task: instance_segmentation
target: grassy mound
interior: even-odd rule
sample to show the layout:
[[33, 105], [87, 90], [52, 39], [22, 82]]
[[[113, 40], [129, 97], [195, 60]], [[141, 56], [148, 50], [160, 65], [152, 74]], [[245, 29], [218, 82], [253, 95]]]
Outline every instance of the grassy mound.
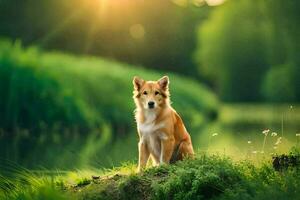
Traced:
[[[4, 152], [2, 156], [10, 156], [9, 160], [14, 160], [28, 166], [32, 163], [37, 163], [44, 158], [54, 161], [62, 166], [75, 165], [76, 161], [80, 159], [82, 164], [92, 160], [102, 163], [104, 155], [100, 158], [91, 157], [117, 138], [124, 144], [127, 137], [131, 137], [127, 144], [134, 141], [134, 150], [136, 147], [135, 132], [135, 125], [133, 117], [134, 104], [132, 98], [132, 76], [138, 75], [146, 79], [157, 79], [163, 75], [153, 71], [148, 71], [141, 68], [138, 69], [128, 65], [93, 57], [79, 57], [58, 53], [43, 53], [33, 46], [24, 50], [18, 42], [0, 41], [0, 48], [0, 130], [3, 141], [13, 138], [14, 144], [9, 144], [5, 141], [2, 145]], [[197, 134], [204, 123], [216, 116], [217, 108], [217, 101], [215, 96], [207, 89], [196, 82], [180, 76], [167, 73], [171, 80], [171, 90], [173, 105], [183, 117], [190, 132]], [[41, 162], [45, 166], [56, 166], [55, 163]], [[60, 154], [61, 159], [57, 159], [56, 154]], [[128, 154], [124, 159], [131, 158]], [[32, 152], [26, 152], [29, 148]], [[49, 147], [47, 151], [44, 146]], [[29, 155], [33, 159], [28, 159]]]
[[169, 165], [156, 168], [152, 168], [140, 174], [132, 174], [123, 176], [118, 174], [101, 180], [95, 180], [88, 185], [78, 187], [72, 193], [77, 199], [174, 199], [253, 199], [268, 199], [272, 197], [275, 199], [298, 199], [300, 179], [299, 166], [279, 172], [276, 172], [269, 161], [258, 167], [248, 162], [233, 163], [230, 159], [217, 156], [207, 156], [203, 155], [194, 160], [186, 160], [173, 165]]
[[[6, 195], [10, 199], [71, 199], [99, 200], [120, 199], [223, 199], [268, 199], [272, 198], [277, 199], [298, 199], [300, 179], [299, 165], [279, 172], [274, 169], [267, 159], [264, 164], [256, 166], [247, 161], [234, 162], [228, 158], [216, 156], [199, 155], [195, 160], [185, 160], [172, 165], [166, 165], [154, 168], [150, 168], [139, 174], [134, 173], [135, 167], [132, 165], [127, 165], [110, 171], [102, 172], [90, 172], [80, 177], [76, 182], [71, 185], [68, 182], [70, 175], [53, 179], [51, 183], [44, 178], [44, 184], [39, 184], [43, 181], [31, 181], [30, 188], [20, 184], [12, 188]], [[96, 174], [101, 173], [100, 177], [95, 176], [91, 179], [91, 174]], [[0, 198], [1, 196], [1, 189], [7, 187], [0, 183]]]

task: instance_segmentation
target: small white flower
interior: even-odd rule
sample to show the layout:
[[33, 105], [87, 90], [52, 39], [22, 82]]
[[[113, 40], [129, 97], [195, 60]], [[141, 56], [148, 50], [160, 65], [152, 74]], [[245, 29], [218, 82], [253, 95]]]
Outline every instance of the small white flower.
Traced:
[[249, 144], [250, 144], [253, 142], [251, 141], [246, 142]]
[[297, 132], [296, 137], [300, 137], [300, 133], [298, 133]]
[[282, 137], [279, 137], [276, 142], [275, 145], [279, 145], [281, 142]]
[[276, 149], [279, 147], [275, 146], [272, 148], [276, 150]]
[[218, 133], [214, 133], [213, 132], [212, 137], [218, 136]]
[[276, 137], [278, 134], [276, 132], [272, 132], [271, 135], [272, 137]]
[[270, 131], [270, 129], [266, 129], [261, 132], [265, 135], [269, 135], [268, 134]]

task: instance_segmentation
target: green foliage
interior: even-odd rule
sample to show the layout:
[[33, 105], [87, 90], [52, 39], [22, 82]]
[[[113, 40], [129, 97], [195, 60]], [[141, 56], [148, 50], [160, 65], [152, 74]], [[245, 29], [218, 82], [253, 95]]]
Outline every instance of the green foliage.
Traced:
[[5, 41], [1, 46], [1, 92], [1, 107], [3, 115], [1, 116], [0, 125], [3, 129], [12, 129], [16, 128], [33, 129], [41, 128], [45, 122], [47, 126], [54, 127], [54, 125], [63, 122], [62, 126], [68, 127], [73, 126], [73, 127], [77, 126], [85, 129], [100, 123], [101, 121], [98, 116], [93, 116], [92, 112], [86, 108], [80, 100], [76, 100], [71, 92], [68, 93], [65, 89], [60, 86], [58, 81], [53, 77], [51, 76], [50, 72], [45, 71], [45, 68], [41, 62], [37, 49], [31, 48], [23, 50], [19, 42], [17, 42], [13, 45]]
[[191, 160], [178, 164], [178, 166], [172, 174], [172, 171], [167, 180], [163, 183], [156, 185], [155, 191], [155, 195], [154, 199], [211, 199], [216, 197], [223, 193], [226, 188], [228, 190], [240, 184], [242, 175], [240, 173], [228, 160], [224, 159], [224, 160], [216, 157], [208, 158], [205, 156], [195, 161]]
[[105, 180], [91, 184], [88, 186], [80, 188], [75, 194], [80, 199], [225, 199], [266, 199], [269, 197], [276, 199], [286, 199], [285, 196], [295, 200], [299, 191], [298, 186], [300, 182], [298, 169], [291, 169], [280, 172], [276, 172], [269, 164], [264, 164], [259, 166], [255, 166], [247, 161], [240, 162], [236, 163], [227, 158], [223, 158], [216, 156], [208, 156], [202, 155], [193, 160], [187, 160], [179, 162], [174, 165], [166, 165], [146, 170], [144, 173], [119, 176], [117, 175]]
[[[277, 61], [273, 64], [279, 65], [277, 64], [283, 64], [290, 63], [298, 68], [299, 72], [300, 60], [299, 56], [300, 44], [300, 40], [299, 36], [300, 32], [300, 29], [298, 25], [300, 18], [300, 14], [298, 11], [300, 7], [300, 1], [290, 1], [278, 0], [274, 1], [270, 0], [266, 0], [266, 7], [268, 8], [266, 14], [268, 15], [269, 19], [272, 23], [274, 28], [274, 33], [275, 37], [271, 39], [273, 39], [273, 44], [280, 44], [276, 47], [271, 50], [273, 57], [272, 61]], [[280, 60], [276, 59], [276, 57], [281, 58]]]
[[[135, 141], [135, 123], [133, 117], [134, 104], [132, 98], [132, 76], [138, 75], [148, 80], [160, 78], [163, 74], [131, 67], [114, 62], [92, 57], [78, 57], [57, 53], [42, 53], [35, 47], [23, 49], [20, 42], [12, 43], [8, 41], [2, 41], [0, 47], [0, 112], [0, 124], [3, 141], [7, 141], [7, 138], [12, 137], [13, 144], [5, 142], [2, 146], [2, 156], [28, 166], [39, 163], [51, 167], [55, 166], [72, 167], [89, 163], [98, 164], [108, 163], [115, 164], [116, 160], [109, 161], [110, 156], [107, 152], [114, 142], [132, 144], [127, 140]], [[196, 134], [206, 122], [215, 118], [217, 110], [217, 99], [208, 89], [196, 82], [173, 74], [167, 74], [170, 76], [173, 105], [182, 116], [190, 132]], [[126, 159], [133, 159], [136, 149], [136, 144], [130, 146], [130, 150], [126, 149], [123, 155], [118, 154], [119, 158]], [[47, 162], [40, 162], [40, 159], [51, 160], [51, 164]], [[99, 153], [104, 149], [103, 154]]]
[[14, 197], [13, 198], [9, 198], [7, 199], [14, 200], [67, 200], [68, 198], [60, 192], [55, 189], [48, 186], [43, 186], [38, 188], [37, 188], [34, 190], [25, 191], [21, 192]]
[[266, 0], [266, 7], [268, 8], [266, 14], [272, 25], [272, 32], [270, 35], [271, 44], [269, 48], [270, 60], [273, 68], [268, 71], [266, 78], [262, 87], [265, 99], [269, 101], [280, 102], [298, 102], [300, 98], [299, 86], [300, 84], [299, 78], [300, 74], [300, 61], [299, 57], [300, 45], [300, 38], [299, 40], [300, 29], [297, 25], [300, 19], [300, 15], [298, 11], [300, 7], [299, 1], [290, 1], [278, 0], [274, 1]]
[[[65, 188], [62, 182], [55, 184], [54, 181], [54, 177], [50, 177], [43, 175], [39, 176], [24, 168], [15, 165], [11, 163], [3, 165], [0, 159], [0, 199], [7, 200], [62, 200], [67, 199], [65, 194], [58, 190]], [[60, 188], [57, 187], [60, 186]]]
[[151, 181], [150, 177], [141, 177], [135, 174], [133, 175], [131, 175], [124, 180], [124, 181], [119, 184], [120, 195], [120, 199], [131, 199], [135, 200], [144, 199], [149, 199], [149, 195], [151, 192]]
[[[100, 173], [100, 179], [85, 178], [80, 179], [82, 184], [69, 185], [67, 181], [69, 177], [59, 178], [59, 181], [52, 177], [52, 182], [44, 176], [39, 177], [34, 175], [28, 171], [25, 172], [17, 171], [13, 177], [3, 176], [0, 182], [0, 199], [31, 199], [83, 199], [87, 200], [92, 199], [96, 200], [129, 199], [218, 199], [222, 200], [237, 199], [260, 199], [260, 200], [272, 198], [281, 200], [287, 199], [297, 199], [300, 191], [299, 187], [300, 181], [299, 167], [295, 166], [281, 171], [275, 171], [271, 164], [266, 160], [258, 166], [253, 165], [250, 160], [235, 162], [227, 158], [214, 155], [209, 156], [204, 154], [202, 155], [197, 155], [195, 159], [188, 159], [176, 163], [172, 165], [163, 165], [159, 167], [150, 168], [143, 172], [138, 174], [132, 171], [132, 166], [127, 164], [114, 170]], [[293, 150], [292, 155], [299, 156], [299, 151]], [[12, 184], [8, 187], [3, 180], [8, 181]], [[19, 184], [21, 180], [23, 184]]]
[[83, 179], [82, 179], [77, 182], [77, 186], [79, 186], [79, 187], [87, 185], [91, 183], [91, 180], [90, 180], [86, 178], [85, 178]]
[[300, 82], [297, 77], [299, 77], [299, 70], [297, 70], [294, 66], [288, 65], [281, 65], [283, 66], [278, 66], [271, 69], [268, 72], [262, 88], [265, 99], [272, 102], [296, 102], [299, 97], [298, 87], [300, 83]]
[[296, 1], [291, 1], [277, 0], [273, 1], [267, 0], [263, 1], [255, 0], [239, 0], [235, 1], [228, 1], [223, 5], [213, 10], [208, 20], [199, 27], [198, 38], [198, 48], [195, 54], [195, 58], [198, 64], [200, 75], [209, 81], [216, 89], [224, 101], [231, 102], [267, 101], [268, 102], [292, 102], [299, 101], [299, 93], [297, 89], [299, 85], [298, 77], [300, 64], [298, 53], [300, 49], [299, 40], [300, 29], [297, 25], [300, 18], [299, 12], [300, 4]]
[[222, 99], [226, 101], [256, 101], [260, 100], [260, 95], [259, 91], [261, 83], [268, 66], [266, 54], [267, 38], [267, 34], [269, 30], [269, 25], [264, 14], [264, 8], [261, 1], [240, 0], [238, 1], [229, 1], [213, 11], [210, 17], [199, 29], [199, 42], [198, 49], [195, 56], [199, 64], [200, 73], [204, 77], [208, 78], [217, 88]]

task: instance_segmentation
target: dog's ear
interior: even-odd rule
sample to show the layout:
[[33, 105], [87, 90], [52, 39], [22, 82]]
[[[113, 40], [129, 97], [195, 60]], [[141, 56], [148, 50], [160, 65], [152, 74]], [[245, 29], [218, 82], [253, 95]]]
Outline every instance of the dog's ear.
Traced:
[[138, 91], [139, 91], [144, 84], [146, 82], [144, 80], [136, 76], [134, 76], [133, 81], [134, 89]]
[[163, 90], [167, 90], [168, 88], [169, 83], [169, 79], [168, 76], [163, 76], [162, 78], [157, 81], [160, 86]]

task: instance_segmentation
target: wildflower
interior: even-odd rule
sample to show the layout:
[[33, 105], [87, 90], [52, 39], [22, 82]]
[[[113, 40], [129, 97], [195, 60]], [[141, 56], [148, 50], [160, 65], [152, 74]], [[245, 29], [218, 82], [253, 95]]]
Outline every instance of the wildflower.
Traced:
[[263, 134], [267, 136], [270, 131], [270, 129], [266, 129], [262, 131]]
[[213, 132], [212, 137], [217, 136], [218, 136], [218, 133], [214, 133]]
[[279, 145], [281, 143], [282, 137], [279, 137], [276, 142], [275, 145]]
[[253, 142], [251, 141], [246, 142], [249, 144], [250, 144]]
[[271, 135], [272, 137], [276, 137], [278, 134], [276, 132], [272, 132]]
[[296, 137], [300, 137], [300, 133], [298, 133], [297, 132]]

